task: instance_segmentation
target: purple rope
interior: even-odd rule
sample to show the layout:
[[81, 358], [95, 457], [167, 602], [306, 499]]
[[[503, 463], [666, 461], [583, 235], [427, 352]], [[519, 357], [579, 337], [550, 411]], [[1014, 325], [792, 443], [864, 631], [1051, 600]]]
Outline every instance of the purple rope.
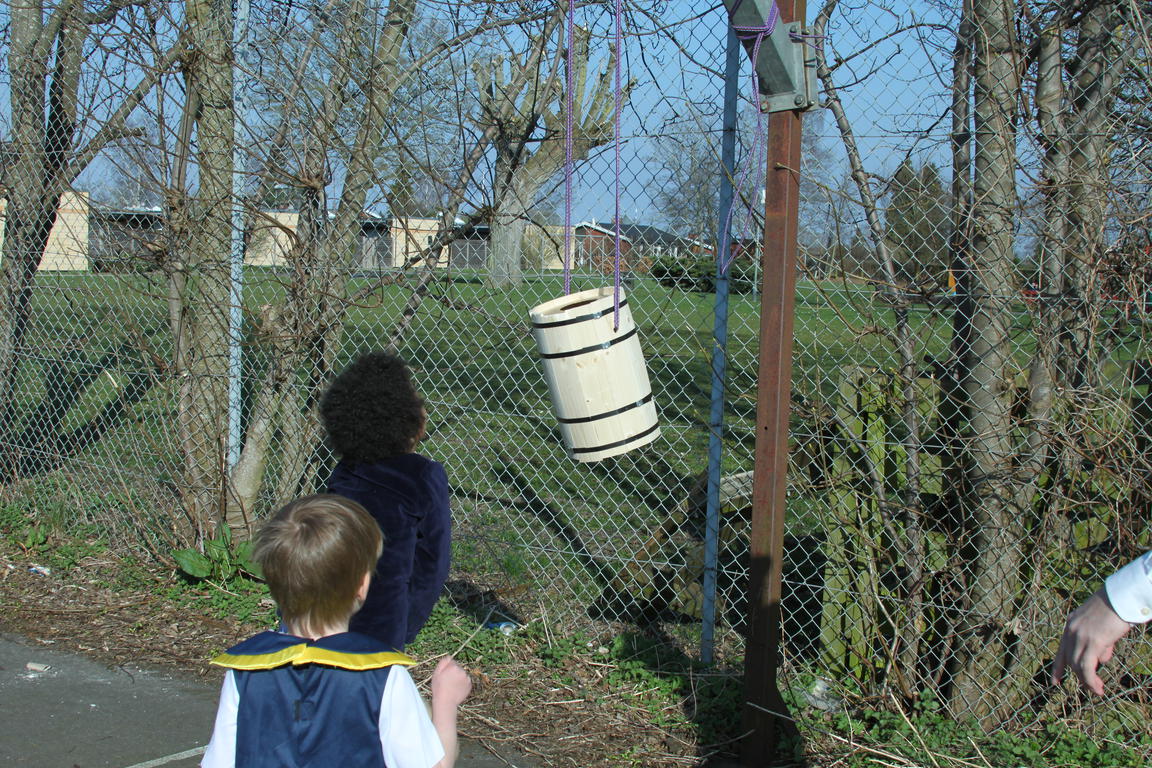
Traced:
[[565, 162], [565, 231], [563, 261], [564, 295], [569, 295], [571, 291], [571, 256], [573, 252], [572, 213], [574, 146], [574, 119], [573, 114], [574, 90], [574, 30], [575, 0], [569, 0], [566, 25], [567, 46], [566, 57], [566, 109]]
[[[779, 20], [780, 14], [778, 5], [773, 1], [767, 18], [762, 26], [754, 26], [732, 25], [733, 29], [740, 40], [750, 40], [755, 39], [757, 46], [764, 37], [772, 34]], [[733, 15], [741, 4], [739, 1], [732, 9]], [[756, 58], [754, 55], [753, 61], [755, 65]]]
[[[757, 103], [760, 94], [755, 69], [760, 46], [764, 39], [773, 33], [779, 21], [780, 13], [777, 4], [773, 2], [763, 26], [732, 25], [732, 28], [738, 39], [744, 41], [753, 40], [752, 60], [753, 66], [751, 80], [752, 102]], [[719, 254], [719, 269], [721, 274], [727, 273], [736, 254], [749, 233], [751, 216], [747, 216], [738, 237], [735, 250], [730, 247], [728, 254]], [[763, 166], [760, 160], [760, 144], [765, 138], [762, 116], [758, 110], [753, 141], [748, 157], [755, 158], [755, 168], [759, 172]], [[741, 198], [741, 191], [744, 187], [751, 171], [750, 165], [747, 161], [742, 164], [742, 170], [738, 176], [735, 191], [737, 199]], [[724, 224], [724, 231], [729, 233], [736, 205], [729, 207]], [[734, 14], [741, 4], [741, 0], [731, 9], [730, 16]], [[744, 204], [745, 208], [751, 212], [751, 206]]]
[[622, 53], [622, 0], [615, 0], [615, 48], [616, 56], [614, 76], [615, 95], [614, 134], [615, 166], [615, 206], [614, 269], [614, 330], [619, 331], [621, 280], [621, 239], [620, 202], [621, 154], [620, 150], [621, 134], [621, 122], [620, 118], [622, 98], [621, 85]]

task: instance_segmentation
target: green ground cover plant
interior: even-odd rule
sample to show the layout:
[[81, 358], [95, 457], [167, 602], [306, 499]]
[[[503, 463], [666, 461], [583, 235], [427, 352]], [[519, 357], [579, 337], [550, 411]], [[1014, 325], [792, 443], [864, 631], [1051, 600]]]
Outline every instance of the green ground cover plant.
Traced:
[[[635, 743], [629, 744], [618, 735], [599, 739], [598, 752], [586, 754], [584, 765], [637, 766], [704, 765], [709, 758], [733, 758], [740, 734], [743, 691], [738, 661], [723, 668], [702, 665], [668, 636], [634, 629], [586, 636], [536, 618], [505, 633], [488, 627], [496, 613], [463, 608], [444, 598], [409, 651], [421, 659], [451, 653], [468, 665], [484, 686], [500, 681], [499, 696], [539, 696], [548, 701], [563, 700], [579, 720], [608, 718], [628, 724]], [[869, 703], [843, 692], [832, 712], [813, 707], [807, 694], [816, 678], [811, 672], [784, 670], [785, 700], [796, 719], [800, 740], [783, 740], [776, 766], [870, 768], [879, 764], [929, 768], [1136, 768], [1152, 744], [1149, 733], [1104, 720], [1085, 730], [1057, 717], [1029, 722], [988, 734], [973, 723], [952, 721], [928, 695], [912, 711]], [[88, 530], [68, 531], [36, 524], [26, 506], [8, 501], [0, 505], [0, 555], [6, 563], [51, 562], [53, 580], [87, 577], [94, 559], [101, 561], [102, 577], [119, 594], [147, 592], [154, 612], [157, 600], [195, 623], [198, 616], [240, 622], [239, 634], [275, 625], [275, 612], [263, 583], [239, 573], [226, 580], [196, 579], [174, 569], [157, 575], [154, 564], [111, 556], [106, 545]], [[153, 631], [145, 621], [119, 625], [121, 632], [146, 633]], [[513, 706], [542, 707], [539, 699], [504, 702]], [[216, 646], [201, 648], [202, 660], [223, 649]], [[525, 688], [507, 689], [514, 680], [524, 681]], [[535, 730], [536, 722], [515, 726]]]

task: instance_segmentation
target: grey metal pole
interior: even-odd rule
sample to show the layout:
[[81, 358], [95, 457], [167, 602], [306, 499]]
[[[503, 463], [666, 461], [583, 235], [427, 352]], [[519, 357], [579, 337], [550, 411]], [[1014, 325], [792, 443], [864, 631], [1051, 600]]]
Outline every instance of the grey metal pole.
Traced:
[[227, 466], [230, 471], [239, 461], [242, 444], [242, 392], [243, 274], [245, 249], [244, 236], [244, 154], [240, 137], [244, 128], [245, 112], [246, 74], [244, 70], [248, 60], [248, 31], [250, 4], [248, 0], [235, 0], [233, 20], [233, 97], [234, 119], [232, 186], [232, 198], [228, 335], [228, 398], [227, 425], [228, 431]]
[[742, 50], [739, 38], [729, 25], [726, 57], [721, 162], [721, 180], [718, 211], [716, 288], [711, 372], [712, 380], [710, 416], [702, 613], [701, 660], [710, 665], [714, 656], [720, 503], [720, 489], [722, 478], [722, 459], [730, 281], [727, 267], [730, 260], [731, 214], [734, 198], [733, 180], [735, 170], [738, 87]]

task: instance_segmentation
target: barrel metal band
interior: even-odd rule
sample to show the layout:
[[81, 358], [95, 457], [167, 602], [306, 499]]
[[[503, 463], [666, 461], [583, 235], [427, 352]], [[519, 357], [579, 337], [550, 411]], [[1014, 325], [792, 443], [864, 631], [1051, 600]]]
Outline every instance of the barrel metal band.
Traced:
[[652, 401], [653, 397], [651, 391], [641, 399], [635, 402], [620, 408], [590, 416], [574, 418], [559, 418], [558, 422], [562, 424], [583, 424], [615, 416], [643, 406]]
[[[580, 323], [589, 320], [597, 319], [613, 314], [613, 309], [609, 307], [605, 309], [576, 317], [556, 321], [546, 322], [532, 321], [532, 327], [541, 329], [558, 327]], [[627, 299], [622, 299], [620, 303], [621, 307], [627, 306]]]
[[631, 437], [618, 441], [598, 446], [591, 447], [571, 448], [572, 454], [586, 454], [610, 449], [626, 445], [630, 443], [635, 442], [647, 436], [653, 432], [659, 429], [659, 424], [655, 424], [648, 429]]
[[595, 351], [607, 349], [616, 344], [618, 344], [631, 338], [636, 335], [637, 330], [634, 326], [630, 331], [609, 341], [591, 346], [565, 352], [553, 353], [540, 353], [541, 359], [556, 359], [577, 356]]

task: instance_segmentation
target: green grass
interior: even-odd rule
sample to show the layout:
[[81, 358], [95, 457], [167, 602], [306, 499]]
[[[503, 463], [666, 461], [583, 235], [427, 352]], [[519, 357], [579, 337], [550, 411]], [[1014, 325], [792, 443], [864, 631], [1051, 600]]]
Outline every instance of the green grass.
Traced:
[[[706, 471], [710, 404], [713, 296], [671, 290], [652, 281], [638, 280], [629, 292], [660, 414], [662, 435], [654, 445], [597, 464], [572, 462], [560, 445], [543, 375], [527, 325], [529, 308], [562, 294], [562, 276], [550, 273], [507, 291], [490, 291], [477, 278], [435, 282], [401, 342], [400, 352], [411, 362], [431, 407], [430, 435], [422, 450], [446, 463], [454, 490], [458, 570], [481, 586], [517, 592], [580, 614], [600, 596], [604, 581], [633, 556], [650, 530], [682, 503], [691, 484]], [[92, 381], [59, 424], [40, 435], [45, 452], [55, 447], [50, 438], [86, 423], [125, 385], [127, 374], [170, 359], [171, 343], [162, 284], [150, 276], [41, 274], [29, 340], [42, 351], [24, 371], [18, 410], [33, 423], [35, 406], [66, 378], [83, 372], [107, 353], [120, 357]], [[179, 523], [179, 501], [173, 493], [181, 474], [174, 425], [177, 382], [162, 377], [116, 429], [56, 474], [59, 486], [38, 485], [45, 499], [75, 496], [74, 488], [113, 490], [111, 504], [79, 503], [84, 521], [116, 530], [117, 543], [153, 536], [149, 550], [165, 552], [160, 543]], [[865, 287], [802, 280], [796, 295], [793, 433], [797, 440], [811, 432], [804, 408], [834, 407], [848, 368], [865, 365], [892, 372], [899, 362], [890, 334], [894, 314]], [[730, 299], [724, 473], [751, 470], [754, 452], [759, 298], [741, 294]], [[362, 276], [349, 284], [349, 293], [366, 293], [349, 311], [336, 368], [362, 350], [382, 346], [411, 296], [412, 282], [380, 286]], [[280, 272], [250, 269], [245, 283], [245, 309], [249, 322], [246, 353], [248, 399], [274, 351], [249, 328], [264, 306], [282, 304], [286, 292]], [[909, 315], [917, 361], [942, 360], [951, 334], [951, 308], [916, 306]], [[818, 531], [830, 500], [821, 492], [797, 485], [789, 500], [794, 532]], [[1119, 387], [1126, 360], [1148, 355], [1141, 335], [1133, 332], [1119, 340], [1101, 365], [1106, 380]], [[1033, 344], [1023, 304], [1016, 321], [1015, 353], [1022, 364]], [[609, 277], [576, 274], [573, 291], [609, 284]], [[50, 506], [36, 505], [37, 515], [49, 515]]]
[[[986, 733], [975, 723], [954, 720], [938, 710], [932, 700], [924, 700], [914, 712], [906, 713], [883, 710], [868, 710], [834, 714], [819, 726], [865, 747], [872, 747], [902, 756], [912, 765], [973, 766], [1028, 768], [1139, 768], [1146, 764], [1146, 756], [1152, 748], [1152, 739], [1146, 730], [1130, 727], [1104, 728], [1088, 733], [1056, 720]], [[876, 765], [876, 754], [858, 749], [857, 754], [847, 756], [840, 764], [850, 768], [864, 768]]]
[[[431, 405], [432, 421], [428, 452], [447, 461], [459, 495], [506, 499], [516, 495], [514, 486], [499, 477], [502, 466], [514, 464], [524, 480], [590, 532], [610, 528], [645, 526], [662, 516], [688, 480], [706, 470], [714, 296], [672, 290], [642, 279], [628, 291], [660, 411], [663, 436], [655, 446], [598, 466], [576, 465], [560, 449], [544, 381], [527, 325], [528, 309], [562, 292], [562, 276], [549, 273], [508, 291], [491, 291], [477, 278], [435, 283], [403, 340], [400, 351], [412, 364]], [[58, 428], [63, 431], [86, 423], [124, 383], [125, 373], [152, 359], [167, 360], [172, 351], [162, 283], [151, 275], [60, 275], [40, 274], [30, 338], [43, 345], [42, 365], [26, 366], [19, 405], [25, 414], [48, 392], [46, 374], [61, 375], [83, 369], [105, 353], [123, 350], [121, 362], [95, 379]], [[885, 330], [893, 325], [891, 308], [875, 302], [871, 289], [828, 281], [801, 281], [797, 292], [794, 385], [797, 399], [832, 402], [849, 366], [870, 366], [889, 371], [897, 366], [895, 350]], [[133, 410], [133, 420], [86, 454], [90, 462], [166, 483], [177, 476], [177, 454], [171, 438], [175, 387], [163, 380]], [[754, 444], [759, 299], [740, 294], [730, 299], [725, 473], [750, 469]], [[411, 295], [411, 284], [377, 286], [349, 311], [337, 368], [359, 351], [381, 346]], [[910, 315], [918, 360], [941, 360], [950, 337], [951, 309], [918, 307]], [[252, 269], [245, 280], [245, 308], [249, 319], [285, 298], [284, 277], [274, 270]], [[268, 348], [250, 335], [246, 362], [250, 382], [258, 379], [267, 364]], [[539, 526], [539, 517], [512, 510], [510, 529], [494, 536], [516, 537], [518, 528]], [[610, 277], [577, 274], [572, 290], [608, 285]], [[1127, 359], [1141, 355], [1141, 340], [1132, 337], [1115, 356]], [[348, 293], [359, 293], [375, 284], [360, 276], [351, 280]], [[1020, 356], [1027, 355], [1031, 337], [1023, 331], [1016, 342]], [[478, 516], [494, 505], [472, 503]], [[1112, 377], [1122, 365], [1105, 361]]]

